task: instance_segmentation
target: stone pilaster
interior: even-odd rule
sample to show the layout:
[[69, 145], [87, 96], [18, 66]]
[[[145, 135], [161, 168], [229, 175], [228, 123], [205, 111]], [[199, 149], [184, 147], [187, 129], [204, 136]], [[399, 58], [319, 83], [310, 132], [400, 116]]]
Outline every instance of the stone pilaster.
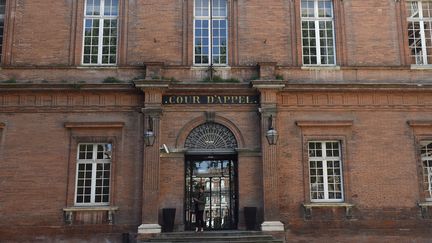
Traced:
[[264, 82], [257, 82], [252, 85], [260, 91], [261, 99], [261, 105], [260, 109], [261, 115], [261, 142], [262, 154], [263, 176], [263, 187], [264, 217], [264, 221], [261, 227], [263, 231], [284, 231], [284, 226], [279, 217], [279, 197], [277, 154], [277, 145], [270, 145], [267, 140], [266, 134], [269, 129], [271, 120], [268, 118], [273, 117], [273, 127], [277, 130], [277, 92], [285, 86], [282, 84], [276, 84]]
[[[144, 131], [151, 130], [154, 132], [155, 138], [154, 144], [151, 146], [144, 144], [143, 165], [143, 175], [142, 194], [143, 198], [142, 203], [142, 223], [138, 229], [138, 234], [148, 234], [161, 233], [161, 227], [158, 223], [159, 208], [160, 178], [160, 138], [161, 132], [160, 127], [162, 112], [162, 94], [164, 89], [168, 87], [167, 83], [162, 81], [158, 82], [153, 82], [141, 81], [135, 83], [136, 87], [141, 88], [145, 95], [143, 112], [144, 116], [143, 125]], [[150, 119], [153, 122], [149, 122]]]

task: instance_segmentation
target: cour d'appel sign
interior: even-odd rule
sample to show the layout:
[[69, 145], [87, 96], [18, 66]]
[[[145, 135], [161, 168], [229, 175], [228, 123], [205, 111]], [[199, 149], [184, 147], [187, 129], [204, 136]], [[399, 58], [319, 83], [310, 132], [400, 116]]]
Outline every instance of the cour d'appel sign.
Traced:
[[259, 95], [164, 95], [162, 98], [162, 102], [164, 105], [181, 104], [259, 104]]

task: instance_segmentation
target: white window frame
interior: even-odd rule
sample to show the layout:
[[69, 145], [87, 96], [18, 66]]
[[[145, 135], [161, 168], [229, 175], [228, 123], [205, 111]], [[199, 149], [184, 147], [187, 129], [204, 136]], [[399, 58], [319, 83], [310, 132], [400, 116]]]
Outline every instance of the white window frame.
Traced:
[[[207, 67], [211, 65], [218, 67], [224, 67], [228, 66], [229, 60], [229, 32], [228, 9], [228, 0], [226, 0], [226, 10], [225, 17], [215, 16], [210, 16], [213, 15], [211, 5], [213, 0], [208, 0], [208, 6], [209, 16], [196, 16], [196, 0], [193, 0], [194, 4], [193, 9], [193, 65], [200, 67]], [[213, 37], [212, 33], [213, 29], [213, 24], [211, 20], [226, 20], [226, 64], [213, 64], [213, 51], [212, 49]], [[209, 63], [205, 64], [200, 63], [196, 63], [195, 58], [195, 48], [196, 44], [195, 27], [195, 20], [208, 20], [209, 24], [209, 32], [208, 36], [209, 42]]]
[[[300, 23], [301, 27], [301, 35], [302, 65], [307, 67], [310, 66], [326, 66], [331, 67], [336, 66], [336, 41], [335, 37], [336, 35], [335, 31], [334, 10], [334, 2], [330, 1], [332, 5], [332, 17], [319, 17], [319, 6], [318, 4], [319, 0], [314, 0], [314, 17], [302, 17], [302, 5], [300, 0], [300, 15], [301, 19]], [[321, 52], [320, 33], [319, 22], [326, 22], [331, 20], [332, 24], [332, 33], [333, 47], [332, 45], [333, 51], [333, 64], [321, 64]], [[315, 25], [315, 34], [316, 50], [316, 54], [317, 64], [304, 64], [304, 53], [303, 38], [304, 40], [303, 31], [303, 21], [307, 21], [309, 22], [313, 21]]]
[[[309, 186], [309, 193], [311, 202], [344, 202], [344, 186], [342, 152], [342, 141], [332, 140], [323, 141], [321, 140], [312, 140], [307, 142], [308, 160], [308, 166], [309, 182], [308, 180]], [[341, 195], [341, 199], [329, 199], [329, 192], [328, 187], [329, 185], [328, 180], [327, 165], [327, 161], [335, 161], [335, 160], [339, 161], [340, 165], [340, 175]], [[311, 167], [311, 161], [321, 161], [322, 165], [323, 174], [324, 198], [322, 199], [313, 199], [312, 196], [311, 170], [310, 165]], [[326, 143], [338, 143], [339, 155], [338, 157], [328, 157], [326, 150]], [[309, 147], [310, 143], [321, 143], [321, 147], [322, 155], [321, 157], [310, 157]]]
[[[428, 48], [426, 39], [425, 26], [425, 22], [430, 22], [430, 25], [432, 25], [432, 16], [425, 18], [423, 14], [423, 3], [425, 2], [429, 2], [430, 4], [430, 1], [422, 1], [416, 0], [418, 1], [407, 1], [410, 5], [407, 9], [411, 9], [411, 4], [413, 3], [417, 3], [419, 16], [418, 17], [408, 16], [407, 20], [408, 22], [419, 23], [420, 30], [420, 34], [421, 46], [422, 51], [421, 55], [415, 55], [414, 53], [415, 63], [411, 63], [414, 65], [418, 65], [422, 66], [427, 65], [431, 65], [432, 63], [428, 63], [428, 55], [427, 48]], [[412, 47], [410, 45], [409, 47], [411, 52]], [[411, 12], [409, 12], [409, 15], [411, 15]], [[432, 49], [432, 46], [428, 47]], [[432, 55], [432, 53], [429, 53], [429, 55]]]
[[424, 162], [427, 161], [432, 161], [432, 150], [430, 151], [426, 148], [425, 148], [428, 153], [427, 155], [423, 155], [421, 151], [423, 147], [425, 147], [432, 142], [431, 140], [424, 140], [426, 141], [421, 141], [420, 144], [421, 148], [420, 153], [422, 168], [422, 184], [425, 183], [429, 183], [426, 185], [429, 195], [430, 196], [426, 198], [426, 201], [432, 201], [432, 166], [430, 167], [425, 167]]
[[[105, 0], [100, 0], [100, 15], [87, 15], [87, 0], [85, 0], [84, 5], [84, 13], [83, 30], [82, 47], [81, 64], [87, 66], [116, 66], [118, 62], [119, 32], [119, 16], [118, 11], [116, 16], [110, 15], [104, 15]], [[99, 20], [99, 29], [98, 44], [98, 48], [97, 63], [84, 63], [85, 51], [85, 41], [86, 19]], [[116, 29], [117, 29], [116, 42], [116, 51], [115, 56], [116, 60], [115, 63], [102, 63], [103, 53], [103, 41], [104, 33], [103, 35], [104, 21], [106, 20], [116, 20], [117, 24]], [[119, 5], [120, 0], [118, 2]], [[118, 4], [117, 10], [119, 6]]]
[[[112, 157], [108, 158], [101, 159], [97, 159], [98, 145], [102, 145], [104, 148], [104, 158], [106, 155], [106, 145], [113, 146], [109, 143], [79, 143], [77, 147], [77, 155], [75, 187], [75, 193], [74, 202], [76, 206], [105, 206], [110, 205], [111, 198], [112, 180]], [[95, 202], [96, 196], [96, 190], [97, 168], [97, 164], [110, 164], [109, 177], [109, 187], [108, 202]], [[90, 202], [77, 202], [78, 196], [79, 169], [80, 164], [92, 164], [91, 179], [91, 185]], [[80, 145], [93, 145], [92, 158], [90, 159], [79, 159], [80, 149]]]

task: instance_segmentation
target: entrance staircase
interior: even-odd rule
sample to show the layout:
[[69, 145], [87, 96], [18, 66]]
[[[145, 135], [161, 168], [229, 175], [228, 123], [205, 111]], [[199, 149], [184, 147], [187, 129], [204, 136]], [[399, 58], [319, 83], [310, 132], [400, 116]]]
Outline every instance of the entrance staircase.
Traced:
[[284, 243], [284, 240], [276, 239], [271, 235], [260, 231], [215, 231], [195, 232], [191, 232], [186, 232], [163, 233], [150, 239], [138, 241], [138, 243], [172, 243], [179, 242], [202, 243], [266, 243]]

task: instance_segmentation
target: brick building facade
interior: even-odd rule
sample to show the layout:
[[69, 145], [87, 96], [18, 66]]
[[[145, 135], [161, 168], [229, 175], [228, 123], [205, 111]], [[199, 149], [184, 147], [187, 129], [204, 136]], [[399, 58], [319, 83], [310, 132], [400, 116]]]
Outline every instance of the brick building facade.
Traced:
[[1, 45], [0, 104], [0, 241], [50, 240], [119, 241], [124, 233], [141, 237], [160, 233], [166, 225], [163, 219], [163, 208], [176, 208], [174, 231], [193, 230], [195, 222], [192, 198], [198, 187], [204, 187], [207, 199], [205, 214], [206, 230], [243, 230], [247, 226], [243, 216], [246, 207], [256, 208], [258, 222], [255, 227], [292, 240], [324, 232], [373, 230], [378, 233], [401, 232], [400, 237], [424, 236], [424, 242], [431, 238], [427, 233], [432, 225], [432, 159], [429, 152], [432, 148], [432, 1], [364, 0], [275, 0], [271, 1], [245, 0], [77, 0], [51, 1], [4, 0], [0, 2]]

